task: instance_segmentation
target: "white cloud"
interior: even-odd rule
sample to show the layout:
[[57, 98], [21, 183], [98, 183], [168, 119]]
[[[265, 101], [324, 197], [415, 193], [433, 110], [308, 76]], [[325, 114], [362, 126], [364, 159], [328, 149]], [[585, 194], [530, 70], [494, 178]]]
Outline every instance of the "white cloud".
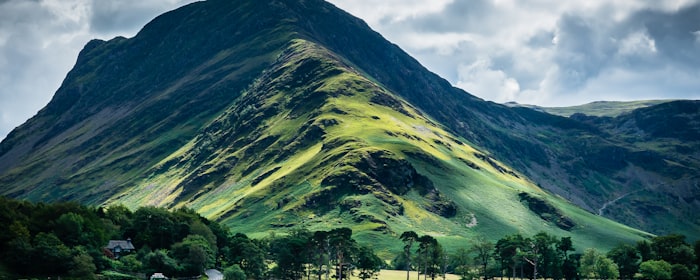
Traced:
[[[134, 1], [128, 5], [122, 1], [82, 0], [42, 0], [36, 1], [10, 0], [0, 2], [0, 139], [4, 138], [12, 129], [25, 121], [46, 105], [76, 60], [79, 52], [88, 41], [94, 38], [109, 39], [117, 35], [132, 36], [146, 23], [159, 14], [175, 8], [188, 1], [164, 0]], [[128, 18], [130, 25], [122, 23], [115, 25], [110, 29], [97, 30], [92, 28], [93, 22], [105, 18], [110, 18], [119, 14], [137, 14], [141, 16]], [[98, 16], [94, 8], [112, 4], [118, 2], [122, 4], [118, 8], [101, 12]]]
[[655, 41], [654, 39], [650, 38], [648, 34], [644, 31], [639, 31], [631, 34], [622, 40], [619, 44], [619, 54], [624, 55], [654, 55], [657, 51]]
[[508, 76], [502, 70], [492, 69], [492, 65], [489, 59], [482, 58], [469, 65], [460, 65], [458, 70], [459, 74], [459, 79], [456, 86], [470, 92], [477, 92], [481, 93], [481, 97], [491, 101], [502, 102], [506, 102], [516, 100], [517, 96], [520, 91], [520, 86], [516, 80]]
[[[699, 65], [693, 66], [693, 51], [679, 45], [684, 39], [672, 31], [694, 25], [700, 28], [696, 19], [686, 19], [700, 2], [696, 0], [658, 1], [633, 0], [621, 1], [594, 0], [588, 1], [546, 1], [476, 0], [448, 2], [439, 12], [414, 13], [414, 16], [391, 21], [375, 21], [375, 28], [413, 55], [428, 67], [455, 84], [482, 98], [498, 101], [511, 101], [543, 105], [572, 105], [598, 100], [606, 97], [592, 92], [590, 88], [603, 89], [607, 83], [611, 90], [623, 91], [615, 95], [635, 97], [633, 93], [615, 83], [614, 77], [622, 79], [622, 75], [609, 75], [614, 72], [638, 73], [629, 77], [643, 86], [653, 80], [644, 76], [657, 74], [641, 70], [672, 67], [676, 63], [684, 74]], [[698, 94], [686, 88], [674, 87], [680, 97], [700, 98]], [[656, 90], [656, 99], [670, 94], [659, 87], [648, 84], [647, 88]], [[362, 6], [366, 1], [359, 0], [347, 1], [346, 5], [353, 7]], [[692, 32], [691, 41], [696, 46], [700, 46], [700, 34]], [[646, 25], [658, 29], [648, 33]], [[671, 51], [673, 45], [680, 47], [675, 53]], [[664, 45], [659, 45], [659, 40], [663, 40]], [[700, 80], [694, 86], [700, 87]]]
[[[584, 89], [576, 94], [594, 98], [596, 100], [613, 100], [624, 101], [646, 99], [681, 99], [688, 98], [688, 95], [700, 96], [700, 88], [697, 81], [700, 79], [700, 73], [690, 73], [683, 71], [671, 66], [667, 66], [656, 69], [647, 69], [643, 71], [637, 71], [627, 68], [613, 68], [607, 69], [598, 77], [590, 81]], [[658, 95], [661, 91], [664, 95]]]
[[0, 3], [0, 33], [3, 37], [0, 52], [0, 113], [0, 138], [4, 138], [5, 134], [31, 116], [47, 103], [53, 93], [58, 87], [75, 60], [78, 52], [89, 36], [84, 26], [86, 17], [80, 1], [61, 2], [57, 1], [26, 1], [14, 0]]
[[466, 43], [468, 44], [472, 44], [483, 39], [479, 34], [461, 33], [455, 33], [451, 32], [445, 33], [440, 33], [432, 32], [430, 33], [414, 33], [402, 35], [398, 35], [402, 42], [406, 43], [416, 50], [431, 50], [439, 55], [448, 56], [453, 55], [456, 50], [462, 45]]
[[363, 0], [359, 1], [355, 0], [329, 0], [327, 1], [346, 11], [365, 20], [369, 25], [375, 28], [383, 24], [382, 22], [395, 23], [410, 19], [425, 14], [442, 12], [446, 6], [455, 0], [433, 0], [429, 1], [419, 0]]

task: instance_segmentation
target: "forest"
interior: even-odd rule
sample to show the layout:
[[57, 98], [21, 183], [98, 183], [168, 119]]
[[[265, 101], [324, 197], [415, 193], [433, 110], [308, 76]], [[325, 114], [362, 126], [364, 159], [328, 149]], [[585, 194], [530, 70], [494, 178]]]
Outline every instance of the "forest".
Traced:
[[[665, 235], [631, 244], [620, 244], [606, 253], [592, 248], [574, 248], [571, 237], [556, 237], [543, 232], [528, 237], [515, 232], [494, 242], [479, 236], [461, 248], [444, 248], [436, 237], [408, 231], [396, 236], [401, 249], [378, 256], [371, 246], [354, 240], [352, 229], [340, 227], [326, 231], [293, 230], [256, 239], [237, 233], [186, 208], [171, 211], [154, 207], [142, 207], [134, 211], [119, 205], [107, 208], [86, 206], [71, 202], [33, 203], [0, 197], [0, 271], [0, 279], [60, 277], [64, 279], [146, 279], [156, 271], [175, 279], [200, 279], [205, 269], [216, 268], [224, 272], [225, 279], [351, 279], [375, 279], [381, 269], [417, 271], [422, 279], [442, 279], [445, 274], [457, 274], [463, 279], [517, 278], [582, 279], [700, 279], [700, 240], [690, 244], [683, 235]], [[106, 248], [111, 240], [128, 240], [136, 250], [117, 254]]]

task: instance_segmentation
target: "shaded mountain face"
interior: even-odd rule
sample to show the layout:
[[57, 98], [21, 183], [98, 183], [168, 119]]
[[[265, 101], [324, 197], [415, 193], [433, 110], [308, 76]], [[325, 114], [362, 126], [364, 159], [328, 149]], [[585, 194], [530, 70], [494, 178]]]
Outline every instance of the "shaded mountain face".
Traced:
[[[136, 37], [89, 42], [50, 103], [29, 121], [16, 129], [0, 144], [0, 194], [38, 201], [73, 200], [98, 205], [119, 203], [133, 206], [191, 207], [206, 216], [220, 220], [240, 231], [255, 234], [301, 226], [312, 229], [351, 226], [366, 240], [393, 240], [396, 234], [409, 229], [455, 241], [481, 234], [496, 238], [514, 232], [530, 234], [543, 230], [572, 237], [585, 247], [604, 247], [640, 238], [645, 234], [596, 215], [601, 208], [601, 214], [647, 229], [661, 228], [660, 223], [647, 217], [646, 211], [669, 210], [660, 214], [685, 232], [697, 232], [698, 220], [682, 220], [679, 213], [697, 203], [697, 186], [691, 186], [697, 165], [678, 170], [663, 149], [646, 157], [634, 157], [645, 146], [614, 135], [629, 127], [619, 116], [619, 128], [593, 118], [562, 118], [524, 108], [511, 108], [483, 101], [449, 85], [371, 29], [365, 23], [322, 1], [210, 1], [194, 3], [155, 18]], [[653, 190], [671, 196], [667, 187], [688, 183], [687, 204], [661, 205], [649, 200], [636, 209], [633, 195], [639, 195], [650, 177], [667, 183]]]
[[616, 198], [604, 204], [598, 211], [602, 215], [614, 217], [618, 220], [644, 228], [652, 232], [665, 232], [678, 231], [690, 236], [697, 236], [700, 231], [697, 225], [700, 220], [697, 210], [700, 205], [700, 171], [700, 101], [674, 101], [636, 110], [614, 118], [604, 117], [592, 117], [580, 114], [571, 117], [576, 120], [599, 129], [604, 137], [617, 146], [617, 150], [607, 160], [613, 162], [610, 169], [607, 173], [613, 184], [619, 185]]

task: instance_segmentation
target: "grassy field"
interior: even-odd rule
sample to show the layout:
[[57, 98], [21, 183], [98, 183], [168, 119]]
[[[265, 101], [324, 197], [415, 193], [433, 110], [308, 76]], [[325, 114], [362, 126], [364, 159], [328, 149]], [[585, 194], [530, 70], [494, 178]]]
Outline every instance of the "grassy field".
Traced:
[[[406, 280], [406, 271], [390, 270], [382, 270], [376, 279], [385, 280]], [[447, 274], [445, 279], [450, 280], [459, 280], [460, 278], [459, 276], [451, 274]], [[411, 271], [409, 278], [413, 280], [417, 279], [417, 275], [415, 271]], [[349, 280], [359, 279], [359, 278], [351, 276]], [[420, 275], [420, 279], [423, 279], [424, 275]], [[436, 279], [443, 279], [441, 276], [440, 277], [436, 277]]]

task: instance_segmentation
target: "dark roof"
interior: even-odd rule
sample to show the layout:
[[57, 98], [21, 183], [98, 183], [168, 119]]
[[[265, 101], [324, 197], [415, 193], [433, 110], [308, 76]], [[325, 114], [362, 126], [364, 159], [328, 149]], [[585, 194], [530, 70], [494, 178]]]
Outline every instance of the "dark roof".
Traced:
[[126, 250], [135, 250], [135, 248], [131, 242], [130, 240], [110, 240], [106, 248], [110, 249], [110, 250], [115, 248], [117, 247], [121, 247], [121, 249]]

